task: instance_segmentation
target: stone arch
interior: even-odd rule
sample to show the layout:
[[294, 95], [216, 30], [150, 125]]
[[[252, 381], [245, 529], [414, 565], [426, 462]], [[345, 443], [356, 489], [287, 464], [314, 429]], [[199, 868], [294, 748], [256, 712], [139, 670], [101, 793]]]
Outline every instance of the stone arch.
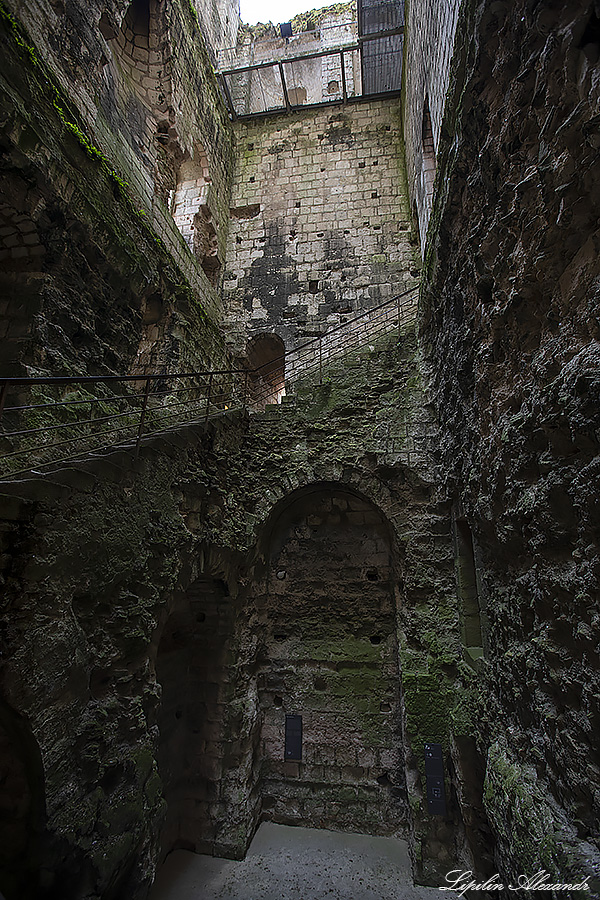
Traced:
[[0, 783], [2, 787], [2, 815], [0, 819], [0, 887], [7, 900], [33, 900], [39, 896], [40, 882], [41, 847], [45, 817], [43, 772], [39, 748], [26, 722], [5, 703], [0, 701]]
[[175, 186], [176, 169], [184, 155], [180, 146], [172, 97], [172, 79], [171, 52], [168, 29], [164, 11], [166, 5], [158, 0], [132, 0], [120, 24], [111, 17], [108, 10], [104, 11], [99, 21], [99, 29], [112, 52], [113, 66], [105, 66], [105, 76], [110, 89], [120, 95], [124, 118], [123, 132], [135, 152], [145, 164], [152, 160], [155, 193], [166, 203]]
[[118, 31], [109, 22], [105, 13], [100, 20], [99, 29], [110, 45], [117, 62], [125, 77], [139, 99], [150, 109], [156, 113], [166, 112], [170, 102], [170, 70], [164, 51], [165, 28], [160, 11], [159, 0], [131, 0]]
[[[357, 493], [377, 506], [393, 528], [392, 520], [398, 506], [388, 484], [366, 465], [347, 465], [340, 461], [328, 460], [288, 471], [285, 478], [270, 483], [261, 502], [255, 510], [256, 522], [254, 530], [255, 549], [254, 554], [260, 557], [263, 553], [264, 535], [268, 533], [269, 523], [277, 514], [280, 504], [286, 504], [289, 498], [294, 492], [308, 490], [315, 484], [335, 484]], [[404, 482], [410, 485], [411, 492], [415, 489], [427, 491], [427, 487], [421, 485], [420, 479], [409, 469], [399, 466], [398, 473]], [[398, 540], [394, 537], [394, 546], [400, 554], [401, 550]], [[403, 510], [402, 515], [408, 514]]]
[[[401, 563], [392, 528], [381, 510], [363, 494], [339, 482], [315, 482], [288, 494], [274, 506], [259, 539], [260, 575], [253, 584], [251, 601], [256, 611], [258, 698], [262, 715], [259, 756], [262, 817], [276, 822], [384, 834], [405, 833], [408, 828], [396, 627], [396, 614], [401, 578]], [[304, 737], [300, 756], [287, 756], [286, 716], [301, 716]]]
[[248, 343], [246, 351], [247, 362], [250, 369], [250, 403], [262, 408], [268, 403], [279, 402], [285, 393], [285, 346], [283, 341], [278, 335], [271, 333], [262, 333], [252, 337]]

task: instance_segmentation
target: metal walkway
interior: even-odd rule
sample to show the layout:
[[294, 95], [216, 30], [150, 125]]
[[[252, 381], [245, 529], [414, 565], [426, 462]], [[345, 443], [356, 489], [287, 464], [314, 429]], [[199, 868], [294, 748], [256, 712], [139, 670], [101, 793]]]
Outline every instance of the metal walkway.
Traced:
[[329, 363], [368, 344], [381, 335], [412, 326], [416, 318], [417, 285], [393, 298], [352, 318], [257, 368], [232, 368], [213, 371], [71, 377], [0, 378], [0, 481], [35, 471], [38, 475], [55, 465], [80, 459], [91, 453], [124, 446], [137, 453], [143, 438], [160, 435], [181, 425], [202, 422], [236, 409], [258, 412], [280, 400], [280, 388], [274, 385], [270, 375], [274, 367], [279, 367], [285, 380], [285, 389], [288, 394], [300, 379], [309, 378], [321, 383]]

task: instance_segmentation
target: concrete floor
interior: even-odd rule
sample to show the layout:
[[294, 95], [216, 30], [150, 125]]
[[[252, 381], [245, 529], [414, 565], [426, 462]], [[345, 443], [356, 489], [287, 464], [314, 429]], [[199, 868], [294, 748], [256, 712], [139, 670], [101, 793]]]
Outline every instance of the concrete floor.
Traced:
[[182, 850], [172, 852], [159, 872], [149, 900], [389, 900], [439, 900], [440, 894], [437, 889], [413, 886], [407, 844], [394, 839], [263, 823], [258, 830], [244, 861], [235, 861], [199, 855]]

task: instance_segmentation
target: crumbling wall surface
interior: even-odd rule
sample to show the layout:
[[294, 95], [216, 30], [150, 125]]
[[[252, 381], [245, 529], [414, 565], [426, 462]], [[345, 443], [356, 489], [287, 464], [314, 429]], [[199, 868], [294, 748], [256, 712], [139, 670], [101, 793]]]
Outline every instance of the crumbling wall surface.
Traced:
[[598, 315], [600, 190], [597, 179], [600, 31], [599, 7], [589, 2], [540, 4], [519, 0], [508, 9], [495, 3], [467, 3], [460, 31], [453, 94], [446, 113], [443, 165], [427, 257], [420, 337], [433, 365], [433, 395], [441, 423], [440, 456], [448, 495], [461, 500], [480, 551], [480, 579], [489, 622], [480, 741], [488, 755], [484, 801], [498, 840], [500, 866], [511, 876], [543, 868], [569, 883], [595, 871], [595, 892], [598, 896], [600, 795], [598, 645], [598, 447], [600, 364]]
[[[0, 332], [5, 345], [2, 375], [19, 375], [28, 370], [40, 374], [95, 374], [203, 368], [211, 364], [222, 367], [223, 343], [217, 328], [218, 317], [204, 273], [189, 268], [192, 257], [186, 247], [173, 255], [161, 238], [165, 234], [141, 205], [117, 164], [91, 141], [83, 119], [15, 20], [3, 12], [0, 18], [2, 61], [0, 83], [3, 111], [0, 228], [0, 258], [3, 295], [0, 310]], [[172, 217], [164, 207], [164, 218], [172, 223]]]
[[[262, 807], [264, 816], [279, 822], [314, 827], [329, 827], [373, 834], [407, 833], [408, 816], [402, 747], [396, 628], [396, 585], [400, 575], [395, 571], [389, 527], [377, 509], [362, 498], [336, 486], [316, 484], [305, 492], [295, 492], [273, 523], [265, 584], [256, 601], [264, 635], [260, 655], [259, 693], [262, 715]], [[286, 715], [301, 715], [304, 733], [300, 755], [285, 744], [283, 727]]]
[[232, 48], [236, 46], [239, 30], [241, 25], [240, 14], [240, 0], [192, 0], [202, 27], [202, 33], [207, 43], [212, 60], [216, 61], [219, 55], [219, 51], [225, 48]]
[[[362, 814], [374, 829], [383, 831], [382, 812], [387, 808], [395, 828], [410, 837], [417, 876], [437, 885], [461, 857], [462, 825], [452, 797], [449, 758], [450, 734], [471, 734], [469, 708], [472, 671], [462, 662], [448, 508], [437, 501], [436, 476], [429, 451], [436, 431], [424, 390], [413, 334], [403, 335], [399, 347], [391, 336], [328, 367], [322, 385], [300, 381], [295, 395], [251, 419], [250, 441], [242, 454], [228, 459], [223, 492], [233, 503], [222, 519], [216, 539], [239, 548], [247, 547], [250, 535], [256, 534], [258, 557], [240, 578], [247, 583], [244, 645], [261, 648], [259, 694], [265, 730], [262, 736], [264, 786], [260, 784], [265, 816], [298, 822], [303, 815], [336, 828], [353, 828]], [[382, 584], [370, 582], [365, 550], [355, 553], [346, 575], [336, 558], [337, 530], [350, 522], [347, 510], [334, 509], [333, 491], [369, 523], [363, 541], [377, 540], [382, 567], [392, 545], [391, 597], [381, 597]], [[367, 673], [380, 687], [386, 685], [386, 667], [393, 653], [385, 610], [390, 602], [394, 605], [401, 686], [401, 714], [392, 727], [393, 700], [366, 701], [359, 686], [353, 687], [345, 651], [374, 667]], [[339, 570], [339, 583], [352, 598], [361, 583], [382, 598], [382, 610], [369, 609], [362, 624], [351, 603], [339, 605], [339, 632], [349, 636], [346, 643], [332, 635], [322, 583], [333, 577], [328, 565]], [[449, 814], [445, 817], [429, 815], [425, 797], [424, 747], [429, 741], [443, 744]], [[297, 767], [273, 758], [283, 738], [284, 713], [301, 714], [306, 703], [306, 757]], [[289, 577], [279, 555], [286, 531], [279, 517], [309, 493], [322, 508], [291, 532], [285, 551], [294, 570]], [[365, 754], [360, 753], [358, 734], [339, 733], [340, 751], [327, 742], [335, 730], [320, 728], [316, 710], [321, 709], [323, 725], [338, 703], [342, 720], [355, 702], [357, 732], [364, 728]], [[375, 520], [388, 522], [390, 541], [375, 537]], [[402, 750], [399, 756], [385, 744], [391, 727]], [[277, 637], [283, 635], [289, 639], [283, 654]], [[365, 632], [367, 622], [380, 625], [378, 632]], [[387, 638], [378, 645], [370, 642], [379, 633]], [[311, 581], [310, 567], [324, 574]], [[326, 688], [313, 690], [313, 677]], [[312, 593], [314, 606], [301, 594]], [[390, 701], [390, 713], [379, 706]], [[328, 813], [323, 798], [333, 804]]]
[[[465, 672], [461, 663], [448, 509], [437, 502], [428, 450], [434, 427], [415, 366], [415, 336], [405, 335], [400, 349], [393, 341], [356, 356], [330, 373], [323, 385], [306, 384], [297, 400], [248, 419], [230, 413], [220, 425], [193, 426], [142, 446], [138, 462], [123, 451], [9, 487], [1, 497], [3, 605], [2, 697], [26, 730], [37, 755], [26, 773], [32, 802], [41, 795], [46, 804], [35, 843], [20, 850], [37, 899], [59, 895], [66, 900], [145, 896], [159, 854], [177, 846], [229, 856], [243, 856], [261, 815], [280, 818], [284, 796], [298, 798], [313, 823], [358, 828], [363, 814], [371, 829], [411, 833], [417, 865], [439, 874], [452, 867], [460, 830], [454, 805], [447, 820], [427, 816], [423, 792], [423, 743], [438, 740], [447, 751]], [[289, 772], [273, 757], [283, 737], [283, 706], [276, 712], [272, 679], [282, 676], [281, 658], [275, 658], [280, 623], [293, 628], [298, 655], [288, 654], [281, 702], [321, 708], [325, 718], [338, 708], [360, 725], [352, 741], [330, 724], [320, 737], [314, 720], [307, 731], [306, 759]], [[346, 583], [356, 602], [337, 609], [346, 644], [337, 641], [327, 599], [310, 585], [313, 562], [332, 584], [343, 548], [331, 549], [341, 529], [349, 527], [356, 548], [376, 532], [379, 543]], [[327, 506], [332, 494], [347, 503], [306, 522], [307, 547], [287, 545], [289, 578], [279, 579], [276, 520], [300, 492]], [[373, 689], [368, 698], [356, 678], [360, 653]], [[359, 594], [372, 597], [370, 621], [357, 609]], [[265, 583], [270, 557], [277, 561], [265, 606]], [[310, 637], [323, 637], [317, 657], [311, 655]], [[0, 760], [12, 772], [9, 751]], [[15, 835], [23, 823], [15, 809]], [[324, 798], [332, 805], [321, 815]]]
[[[450, 72], [456, 26], [460, 4], [459, 0], [412, 0], [407, 6], [404, 99], [404, 133], [408, 189], [410, 204], [418, 224], [421, 246], [424, 251], [431, 208], [433, 179], [428, 167], [435, 164], [435, 156], [438, 151]], [[428, 127], [431, 131], [432, 147], [426, 147]], [[433, 152], [433, 157], [428, 159], [428, 150]]]
[[[186, 517], [193, 514], [214, 441], [225, 451], [241, 442], [244, 426], [235, 418], [214, 429], [194, 430], [173, 443], [159, 442], [136, 462], [126, 454], [61, 472], [48, 481], [31, 481], [16, 485], [11, 496], [2, 496], [3, 655], [0, 677], [3, 701], [38, 754], [20, 758], [22, 773], [14, 766], [8, 748], [2, 758], [3, 779], [20, 777], [31, 786], [15, 809], [6, 804], [7, 821], [15, 823], [15, 845], [30, 883], [15, 891], [10, 869], [0, 869], [0, 888], [8, 900], [145, 897], [154, 875], [162, 835], [164, 852], [176, 846], [243, 854], [252, 827], [247, 820], [251, 802], [233, 786], [237, 768], [221, 783], [221, 765], [226, 747], [220, 732], [242, 739], [240, 722], [228, 723], [239, 703], [234, 662], [242, 656], [232, 648], [231, 599], [208, 565], [200, 579], [200, 542], [186, 527]], [[38, 812], [28, 845], [21, 847], [22, 820], [41, 790], [43, 815]], [[194, 472], [194, 485], [184, 502], [178, 486], [188, 469]], [[238, 826], [241, 843], [233, 846], [227, 835]], [[163, 832], [167, 798], [169, 808], [168, 829]]]
[[[169, 207], [179, 179], [179, 169], [187, 160], [206, 161], [207, 176], [203, 202], [215, 223], [221, 263], [226, 243], [233, 154], [233, 133], [192, 5], [184, 0], [170, 4], [159, 0], [134, 0], [130, 3], [54, 3], [40, 2], [3, 4], [3, 26], [14, 40], [21, 41], [22, 62], [39, 76], [34, 85], [52, 91], [51, 99], [70, 133], [86, 146], [92, 161], [104, 158], [169, 251], [182, 273], [210, 312], [219, 313], [219, 295], [202, 270], [201, 262], [184, 242]], [[35, 95], [19, 99], [22, 110], [32, 112], [42, 98]], [[38, 141], [44, 134], [38, 126]]]
[[238, 160], [231, 204], [232, 217], [224, 285], [224, 301], [232, 329], [242, 345], [248, 332], [277, 332], [288, 348], [355, 312], [375, 305], [416, 284], [418, 272], [404, 184], [401, 126], [397, 101], [382, 101], [328, 110], [314, 111], [237, 124]]

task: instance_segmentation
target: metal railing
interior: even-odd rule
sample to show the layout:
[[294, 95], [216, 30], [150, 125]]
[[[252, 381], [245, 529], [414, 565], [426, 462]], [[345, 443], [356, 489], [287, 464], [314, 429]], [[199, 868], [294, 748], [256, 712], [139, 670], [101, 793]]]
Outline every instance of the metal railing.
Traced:
[[246, 409], [254, 413], [281, 399], [284, 382], [286, 393], [301, 379], [316, 375], [321, 384], [327, 366], [334, 360], [375, 340], [378, 336], [412, 323], [416, 316], [416, 286], [389, 300], [313, 337], [305, 343], [258, 367], [171, 374], [0, 378], [0, 480], [34, 471], [39, 474], [49, 467], [117, 447], [132, 450], [137, 456], [142, 438], [164, 434], [184, 424], [205, 422], [230, 410]]
[[341, 40], [339, 46], [327, 46], [308, 52], [296, 52], [283, 43], [280, 52], [271, 57], [220, 68], [218, 74], [231, 119], [242, 119], [303, 109], [312, 109], [327, 105], [377, 99], [400, 94], [402, 81], [402, 54], [404, 25], [369, 33], [362, 33], [356, 38]]

